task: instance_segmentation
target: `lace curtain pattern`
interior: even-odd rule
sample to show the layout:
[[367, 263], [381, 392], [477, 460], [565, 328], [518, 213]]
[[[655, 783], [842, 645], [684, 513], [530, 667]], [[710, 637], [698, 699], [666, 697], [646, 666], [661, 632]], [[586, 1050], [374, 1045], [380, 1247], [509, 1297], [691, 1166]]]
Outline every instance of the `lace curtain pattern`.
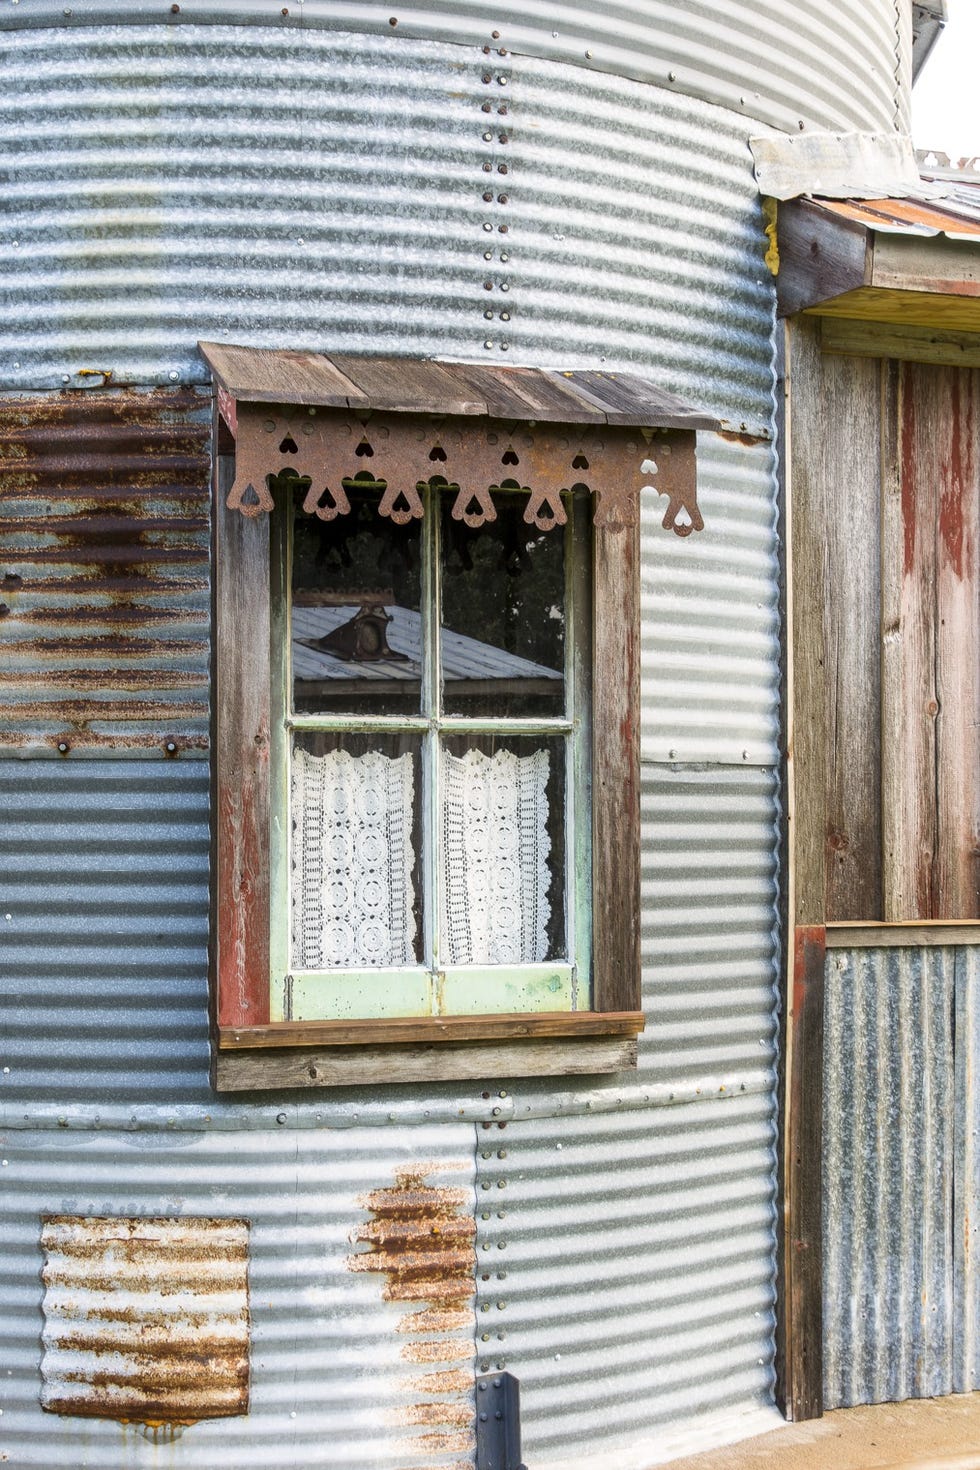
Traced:
[[441, 928], [448, 964], [515, 964], [542, 961], [547, 957], [547, 926], [550, 915], [547, 816], [548, 751], [543, 748], [524, 758], [503, 749], [490, 757], [472, 749], [462, 757], [443, 754], [443, 867], [441, 887]]
[[294, 751], [291, 796], [293, 832], [292, 891], [293, 966], [304, 970], [414, 965], [415, 917], [414, 913], [412, 824], [415, 782], [411, 754], [390, 758], [376, 751], [357, 757], [339, 749], [317, 757], [299, 748]]
[[[376, 751], [357, 757], [339, 749], [318, 757], [298, 748], [294, 752], [291, 796], [293, 832], [292, 881], [293, 966], [305, 970], [380, 968], [415, 964], [413, 810], [415, 781], [411, 755], [390, 758]], [[510, 965], [542, 961], [547, 957], [550, 883], [547, 814], [548, 751], [543, 748], [526, 757], [502, 749], [491, 756], [470, 749], [462, 758], [443, 752], [442, 860], [440, 914], [444, 964]]]

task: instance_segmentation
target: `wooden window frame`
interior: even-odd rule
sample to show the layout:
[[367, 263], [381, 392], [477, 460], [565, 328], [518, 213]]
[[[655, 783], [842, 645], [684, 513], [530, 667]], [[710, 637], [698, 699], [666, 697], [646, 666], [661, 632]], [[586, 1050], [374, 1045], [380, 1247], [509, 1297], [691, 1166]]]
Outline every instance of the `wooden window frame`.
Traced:
[[285, 793], [273, 789], [272, 641], [283, 636], [271, 595], [271, 541], [269, 516], [246, 517], [226, 504], [234, 473], [233, 442], [216, 407], [212, 565], [213, 616], [211, 973], [212, 977], [212, 1083], [218, 1091], [614, 1072], [636, 1066], [636, 1036], [642, 1028], [639, 917], [639, 523], [595, 528], [592, 570], [592, 1009], [588, 1011], [296, 1023], [270, 1020], [271, 827], [274, 810], [288, 810]]

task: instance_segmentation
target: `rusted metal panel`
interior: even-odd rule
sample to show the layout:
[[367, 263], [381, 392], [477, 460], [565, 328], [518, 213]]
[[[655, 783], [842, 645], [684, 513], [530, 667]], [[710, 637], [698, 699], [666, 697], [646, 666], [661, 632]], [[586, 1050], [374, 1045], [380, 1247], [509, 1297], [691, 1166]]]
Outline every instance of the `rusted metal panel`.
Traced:
[[42, 1221], [44, 1312], [41, 1407], [62, 1415], [106, 1418], [149, 1425], [182, 1424], [248, 1413], [249, 1398], [248, 1221], [227, 1218], [46, 1215]]
[[0, 636], [2, 640], [0, 754], [79, 754], [110, 750], [167, 756], [204, 753], [207, 745], [208, 587], [208, 399], [194, 389], [142, 393], [95, 390], [0, 400]]
[[[0, 1215], [0, 1380], [3, 1404], [1, 1449], [20, 1470], [129, 1470], [159, 1466], [195, 1470], [472, 1470], [474, 1402], [473, 1222], [474, 1124], [458, 1119], [391, 1124], [386, 1101], [383, 1127], [328, 1127], [316, 1122], [298, 1132], [284, 1126], [288, 1109], [252, 1104], [252, 1126], [231, 1133], [210, 1131], [200, 1109], [195, 1127], [179, 1133], [165, 1125], [142, 1132], [99, 1128], [5, 1133], [2, 1150], [5, 1205]], [[229, 1253], [210, 1235], [202, 1241], [198, 1217], [216, 1221], [223, 1210], [222, 1226], [249, 1220], [250, 1395], [248, 1415], [150, 1424], [42, 1411], [38, 1358], [43, 1301], [56, 1290], [42, 1281], [39, 1216], [122, 1216], [144, 1233], [161, 1219], [197, 1235], [202, 1257], [183, 1256], [191, 1271], [202, 1267], [204, 1298], [168, 1294], [176, 1274], [153, 1266], [145, 1296], [123, 1291], [124, 1299], [174, 1308], [183, 1325], [176, 1343], [180, 1372], [193, 1372], [198, 1343], [189, 1309], [205, 1303], [212, 1319], [224, 1309]], [[58, 1316], [58, 1334], [100, 1335], [92, 1308], [103, 1303], [103, 1284], [95, 1281], [90, 1291], [59, 1289], [62, 1301], [83, 1308], [88, 1318]], [[121, 1359], [81, 1346], [71, 1354], [86, 1376], [65, 1386], [74, 1395], [88, 1386], [90, 1366], [116, 1373]], [[58, 1267], [92, 1278], [94, 1260], [60, 1250]], [[118, 1331], [133, 1334], [135, 1323], [119, 1322]], [[382, 1270], [351, 1270], [363, 1260]]]
[[347, 492], [371, 461], [367, 489], [378, 491], [378, 514], [401, 526], [424, 516], [418, 485], [431, 479], [434, 467], [457, 490], [452, 517], [474, 528], [497, 519], [490, 492], [502, 482], [521, 485], [528, 493], [523, 520], [544, 532], [567, 522], [561, 492], [583, 483], [595, 496], [595, 526], [613, 531], [638, 524], [640, 488], [651, 488], [668, 500], [661, 524], [682, 538], [705, 526], [697, 502], [695, 435], [691, 430], [569, 423], [544, 426], [461, 416], [435, 420], [415, 414], [373, 414], [368, 425], [337, 409], [237, 403], [236, 477], [224, 504], [251, 519], [273, 511], [270, 477], [289, 472], [310, 484], [301, 509], [327, 522], [350, 512]]

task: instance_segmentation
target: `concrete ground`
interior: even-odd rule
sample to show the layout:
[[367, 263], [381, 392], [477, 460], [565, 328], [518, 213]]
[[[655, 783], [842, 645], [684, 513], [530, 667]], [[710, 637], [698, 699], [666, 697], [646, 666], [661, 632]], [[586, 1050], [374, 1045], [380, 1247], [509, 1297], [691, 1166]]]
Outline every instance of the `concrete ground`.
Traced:
[[980, 1392], [941, 1398], [836, 1410], [819, 1420], [782, 1426], [755, 1438], [669, 1462], [669, 1470], [876, 1470], [880, 1467], [913, 1467], [917, 1470], [980, 1470]]

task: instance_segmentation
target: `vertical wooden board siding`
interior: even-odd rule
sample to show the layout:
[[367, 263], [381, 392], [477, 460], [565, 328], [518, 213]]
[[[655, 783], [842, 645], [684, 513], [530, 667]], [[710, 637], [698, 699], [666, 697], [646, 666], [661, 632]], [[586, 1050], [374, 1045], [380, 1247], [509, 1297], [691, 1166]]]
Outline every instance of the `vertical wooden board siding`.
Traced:
[[635, 1006], [640, 974], [639, 919], [639, 850], [632, 834], [639, 832], [639, 527], [629, 525], [617, 531], [599, 530], [595, 534], [593, 678], [593, 1008], [597, 1010], [629, 1010]]
[[935, 370], [931, 382], [921, 380], [906, 363], [898, 369], [895, 443], [897, 475], [886, 471], [888, 486], [882, 534], [883, 638], [882, 734], [883, 752], [882, 801], [889, 820], [889, 857], [885, 879], [885, 918], [893, 920], [927, 919], [940, 916], [934, 871], [938, 844], [936, 788], [936, 667], [935, 648], [937, 492]]
[[974, 370], [909, 367], [907, 377], [936, 412], [929, 432], [934, 435], [938, 501], [936, 561], [936, 694], [939, 710], [936, 720], [938, 840], [934, 879], [940, 911], [934, 917], [965, 920], [980, 913], [980, 869], [978, 855], [980, 788], [980, 582], [977, 557], [980, 526], [980, 456], [977, 451], [977, 435], [980, 430], [980, 373]]
[[826, 717], [826, 917], [828, 921], [871, 920], [881, 918], [880, 725], [880, 509], [880, 367], [878, 361], [827, 355], [822, 358], [824, 411], [828, 430], [823, 447], [824, 494], [822, 512], [826, 529], [827, 598], [824, 621]]
[[220, 458], [216, 472], [214, 566], [213, 750], [215, 763], [213, 892], [211, 931], [217, 983], [217, 1019], [220, 1026], [262, 1025], [270, 1019], [269, 935], [270, 913], [269, 890], [270, 836], [269, 832], [270, 670], [269, 517], [249, 519], [224, 505], [230, 476], [227, 458]]
[[827, 576], [824, 529], [824, 486], [823, 451], [828, 431], [822, 389], [822, 370], [818, 324], [798, 318], [788, 331], [787, 371], [791, 387], [791, 409], [788, 437], [790, 541], [791, 658], [790, 679], [790, 780], [792, 784], [793, 827], [790, 839], [794, 879], [796, 923], [823, 924], [825, 914], [825, 857], [826, 795], [824, 614]]

